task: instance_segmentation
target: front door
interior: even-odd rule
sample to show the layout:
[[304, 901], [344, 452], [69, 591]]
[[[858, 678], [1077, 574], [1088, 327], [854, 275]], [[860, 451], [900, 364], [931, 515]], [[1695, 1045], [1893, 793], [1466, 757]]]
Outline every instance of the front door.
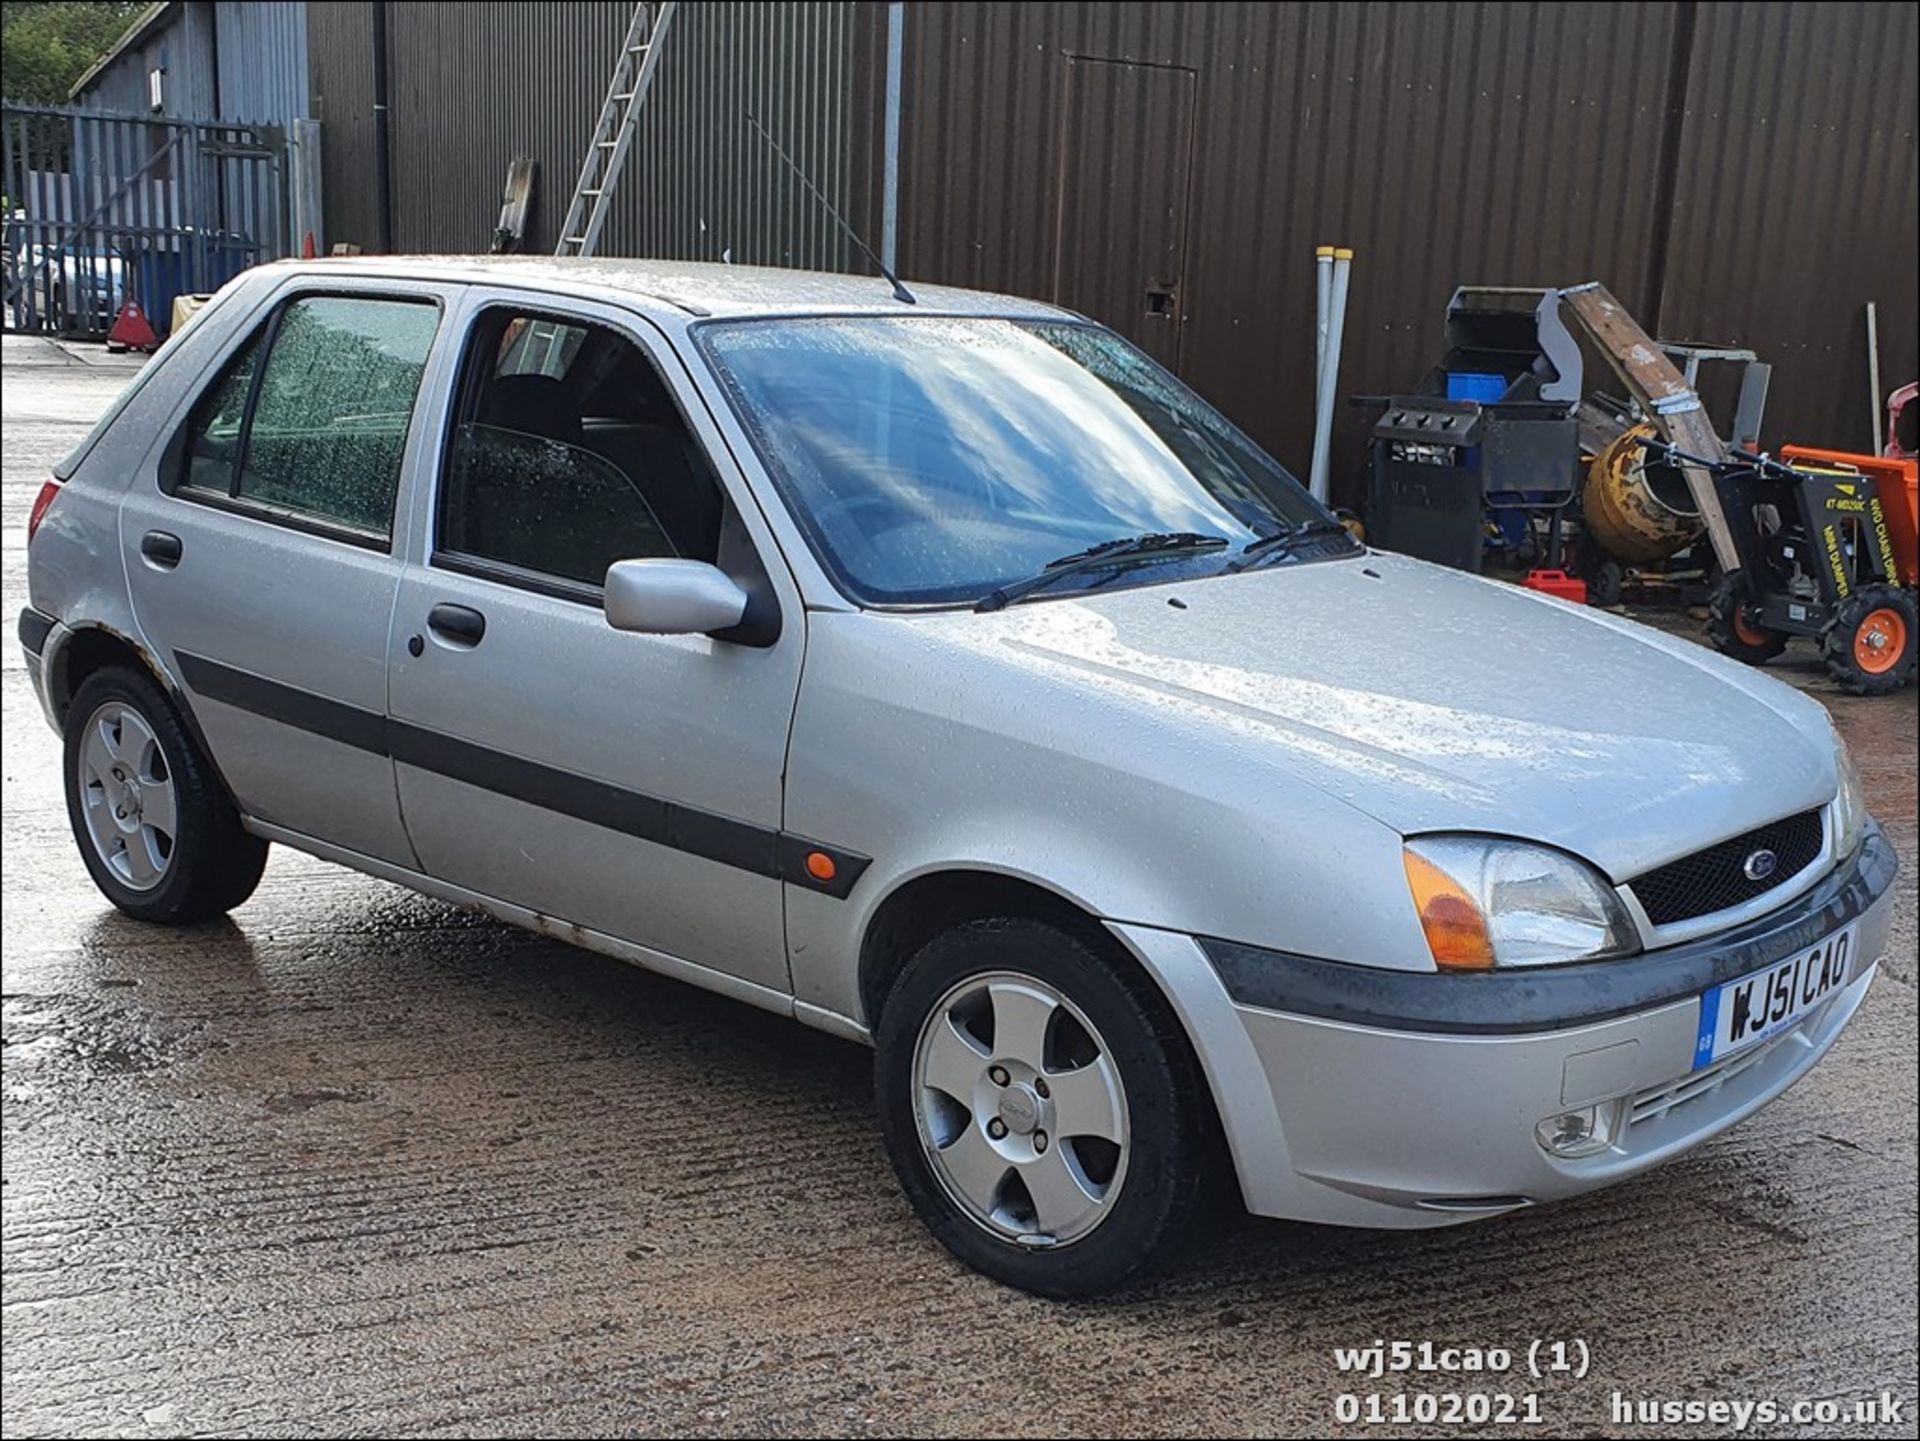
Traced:
[[388, 632], [401, 565], [395, 554], [396, 504], [414, 413], [446, 298], [430, 289], [329, 290], [288, 295], [223, 361], [151, 474], [132, 484], [120, 509], [123, 561], [141, 631], [183, 687], [217, 765], [246, 815], [395, 864], [412, 865], [381, 732], [386, 708]]
[[[746, 983], [762, 996], [789, 992], [777, 851], [785, 754], [802, 659], [799, 605], [783, 568], [759, 563], [774, 551], [756, 516], [750, 526], [708, 456], [723, 453], [706, 417], [680, 406], [663, 375], [679, 365], [654, 334], [620, 311], [505, 292], [478, 298], [467, 322], [461, 372], [430, 517], [425, 563], [408, 566], [400, 584], [391, 661], [392, 742], [403, 815], [425, 871], [460, 887], [540, 914], [562, 931], [575, 925]], [[602, 613], [602, 579], [613, 560], [673, 556], [717, 562], [751, 586], [771, 587], [786, 619], [777, 642], [755, 647], [698, 636], [655, 636], [613, 631]]]
[[1174, 372], [1179, 372], [1184, 318], [1189, 191], [1197, 78], [1191, 69], [1068, 56], [1059, 154], [1053, 300], [1111, 326]]

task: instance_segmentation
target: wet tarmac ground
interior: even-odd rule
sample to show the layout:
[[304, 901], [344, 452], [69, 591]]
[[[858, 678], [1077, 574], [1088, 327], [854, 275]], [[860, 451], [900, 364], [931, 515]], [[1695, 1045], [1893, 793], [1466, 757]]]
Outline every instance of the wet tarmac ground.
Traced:
[[[91, 887], [66, 828], [55, 738], [39, 718], [10, 628], [25, 595], [23, 522], [41, 479], [132, 372], [127, 361], [7, 339], [4, 375], [4, 1068], [4, 1430], [7, 1435], [598, 1433], [789, 1434], [1727, 1434], [1726, 1425], [1624, 1425], [1613, 1402], [1853, 1401], [1890, 1390], [1904, 1409], [1887, 1424], [1753, 1424], [1753, 1435], [1916, 1434], [1916, 696], [1860, 701], [1833, 693], [1811, 651], [1797, 648], [1773, 670], [1831, 705], [1904, 862], [1891, 957], [1847, 1036], [1803, 1083], [1756, 1117], [1665, 1169], [1601, 1194], [1443, 1233], [1369, 1234], [1263, 1222], [1224, 1227], [1178, 1275], [1112, 1302], [1067, 1307], [1011, 1293], [963, 1270], [927, 1237], [893, 1183], [871, 1113], [869, 1053], [759, 1012], [278, 848], [259, 892], [226, 923], [170, 932], [120, 919]], [[1342, 1375], [1333, 1354], [1380, 1338], [1526, 1351], [1532, 1341], [1584, 1341], [1592, 1362], [1584, 1379], [1469, 1374], [1377, 1381]], [[1541, 1425], [1338, 1424], [1344, 1394], [1369, 1407], [1411, 1391], [1537, 1394]]]

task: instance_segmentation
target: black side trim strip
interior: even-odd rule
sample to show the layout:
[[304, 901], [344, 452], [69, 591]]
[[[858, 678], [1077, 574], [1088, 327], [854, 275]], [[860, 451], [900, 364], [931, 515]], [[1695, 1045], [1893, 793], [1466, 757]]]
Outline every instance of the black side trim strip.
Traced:
[[[869, 857], [641, 792], [629, 790], [354, 707], [183, 652], [175, 652], [182, 680], [199, 695], [324, 737], [585, 822], [725, 865], [844, 899], [870, 863]], [[809, 869], [808, 858], [816, 852], [828, 857], [830, 875], [824, 880]]]
[[1858, 854], [1816, 887], [1777, 912], [1720, 935], [1634, 957], [1545, 968], [1457, 975], [1393, 971], [1267, 950], [1229, 941], [1202, 938], [1201, 944], [1232, 998], [1241, 1005], [1389, 1030], [1449, 1034], [1525, 1034], [1563, 1029], [1642, 1011], [1688, 997], [1786, 958], [1864, 913], [1890, 889], [1899, 866], [1896, 853], [1878, 826], [1871, 823]]
[[176, 657], [181, 678], [190, 689], [207, 698], [379, 755], [388, 753], [385, 717], [177, 650]]
[[40, 612], [29, 606], [22, 609], [18, 618], [18, 637], [26, 651], [36, 656], [42, 655], [48, 637], [56, 623], [55, 618]]

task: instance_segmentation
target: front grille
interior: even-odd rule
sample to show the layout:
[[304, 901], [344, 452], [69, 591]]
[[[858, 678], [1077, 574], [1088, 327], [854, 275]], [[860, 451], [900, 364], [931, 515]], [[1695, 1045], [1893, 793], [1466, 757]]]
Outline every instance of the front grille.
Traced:
[[[1823, 817], [1817, 808], [1769, 824], [1704, 849], [1633, 879], [1628, 885], [1654, 926], [1664, 926], [1717, 912], [1751, 901], [1799, 874], [1819, 856], [1823, 841]], [[1745, 869], [1749, 858], [1762, 850], [1774, 852], [1775, 866], [1761, 879], [1750, 879]]]
[[1757, 1064], [1788, 1036], [1788, 1032], [1668, 1083], [1642, 1091], [1633, 1098], [1628, 1117], [1629, 1126], [1654, 1120], [1689, 1102], [1715, 1092], [1735, 1077]]

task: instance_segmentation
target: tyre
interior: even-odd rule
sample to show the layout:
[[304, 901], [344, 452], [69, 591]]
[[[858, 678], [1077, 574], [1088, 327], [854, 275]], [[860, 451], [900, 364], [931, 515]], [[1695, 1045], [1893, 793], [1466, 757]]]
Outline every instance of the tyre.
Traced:
[[1049, 923], [1012, 918], [971, 921], [937, 936], [908, 962], [884, 1005], [876, 1037], [876, 1089], [883, 1133], [901, 1185], [931, 1232], [961, 1260], [994, 1279], [1036, 1294], [1071, 1299], [1105, 1293], [1166, 1265], [1194, 1235], [1209, 1154], [1209, 1106], [1193, 1051], [1161, 997], [1112, 955]]
[[64, 755], [65, 788], [70, 822], [83, 859], [98, 888], [119, 910], [137, 919], [176, 925], [212, 918], [242, 903], [255, 890], [266, 860], [268, 843], [243, 831], [238, 814], [168, 697], [150, 675], [117, 665], [96, 672], [83, 682], [66, 711]]
[[1916, 639], [1920, 634], [1920, 622], [1913, 593], [1889, 584], [1877, 583], [1859, 588], [1836, 608], [1833, 621], [1822, 637], [1823, 653], [1830, 674], [1843, 689], [1858, 695], [1886, 695], [1904, 688], [1913, 678], [1916, 667]]
[[1707, 633], [1715, 648], [1723, 654], [1752, 665], [1759, 665], [1778, 656], [1786, 649], [1789, 637], [1784, 633], [1759, 626], [1753, 618], [1739, 576], [1735, 574], [1718, 577], [1710, 600]]
[[1589, 602], [1597, 607], [1610, 608], [1621, 604], [1624, 596], [1625, 575], [1624, 568], [1617, 560], [1606, 558], [1597, 562], [1587, 575], [1589, 590]]

